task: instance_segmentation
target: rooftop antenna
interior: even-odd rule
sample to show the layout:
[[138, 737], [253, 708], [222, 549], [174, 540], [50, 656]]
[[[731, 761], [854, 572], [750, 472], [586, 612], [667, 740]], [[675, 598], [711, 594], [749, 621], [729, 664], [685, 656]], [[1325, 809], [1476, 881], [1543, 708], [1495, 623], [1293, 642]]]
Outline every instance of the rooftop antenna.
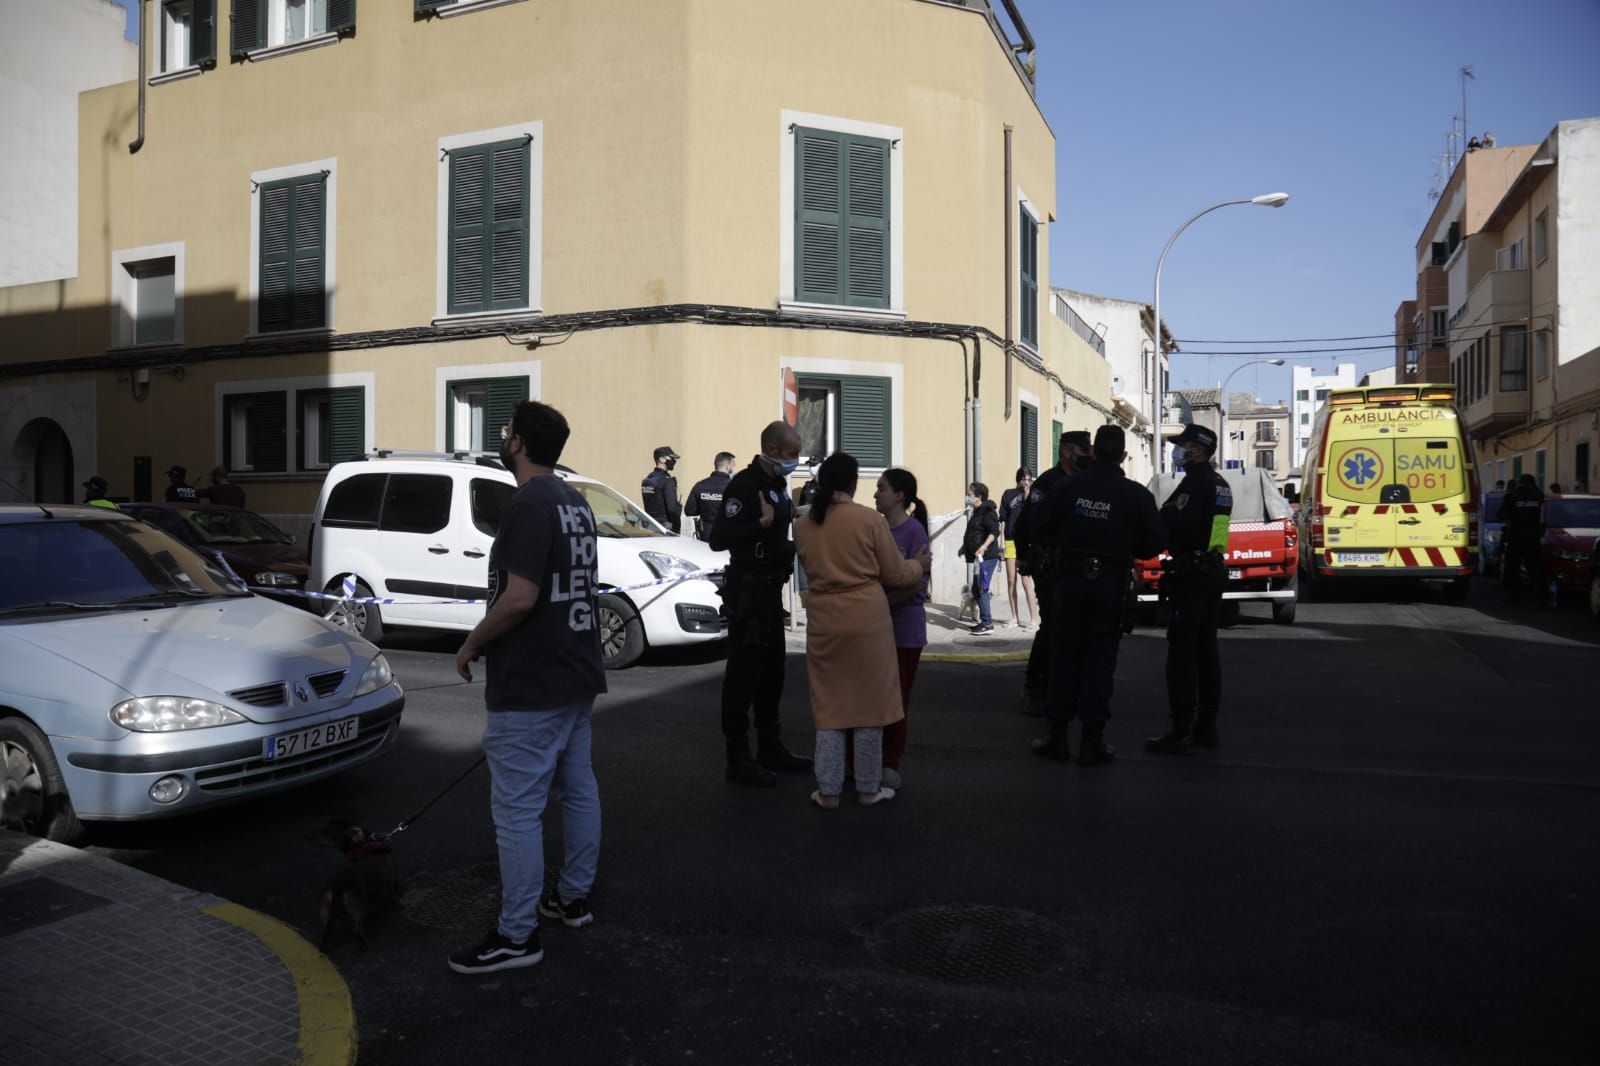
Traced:
[[1475, 80], [1474, 68], [1470, 66], [1462, 66], [1460, 70], [1460, 78], [1462, 102], [1461, 117], [1462, 138], [1467, 137], [1468, 126], [1467, 121], [1467, 80]]

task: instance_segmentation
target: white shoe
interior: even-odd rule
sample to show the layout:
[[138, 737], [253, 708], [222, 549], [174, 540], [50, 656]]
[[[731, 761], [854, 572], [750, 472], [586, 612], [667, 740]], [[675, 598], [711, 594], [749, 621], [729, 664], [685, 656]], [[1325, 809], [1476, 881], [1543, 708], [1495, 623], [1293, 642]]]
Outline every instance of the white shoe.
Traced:
[[858, 801], [863, 805], [875, 805], [893, 799], [896, 794], [894, 788], [881, 787], [877, 792], [869, 795], [862, 795]]

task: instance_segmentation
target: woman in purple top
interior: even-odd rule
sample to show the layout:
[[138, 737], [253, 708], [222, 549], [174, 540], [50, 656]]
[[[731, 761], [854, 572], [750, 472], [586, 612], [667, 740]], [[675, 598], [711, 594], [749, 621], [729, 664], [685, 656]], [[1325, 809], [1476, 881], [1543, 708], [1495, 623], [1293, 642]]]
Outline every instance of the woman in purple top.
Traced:
[[[895, 638], [903, 707], [906, 716], [883, 729], [883, 784], [897, 789], [901, 782], [899, 767], [907, 745], [910, 694], [922, 652], [927, 642], [924, 604], [928, 601], [928, 583], [926, 577], [921, 584], [898, 589], [886, 588]], [[908, 470], [890, 467], [878, 479], [874, 500], [876, 508], [886, 519], [895, 543], [905, 558], [914, 559], [930, 546], [927, 508], [917, 496], [917, 480]]]

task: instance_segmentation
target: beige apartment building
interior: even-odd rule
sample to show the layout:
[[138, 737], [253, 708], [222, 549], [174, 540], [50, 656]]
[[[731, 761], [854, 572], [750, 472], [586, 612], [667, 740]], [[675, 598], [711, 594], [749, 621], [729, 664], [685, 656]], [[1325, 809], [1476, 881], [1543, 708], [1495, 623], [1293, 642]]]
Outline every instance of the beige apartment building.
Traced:
[[1245, 469], [1260, 469], [1266, 471], [1281, 488], [1287, 479], [1299, 473], [1292, 465], [1291, 413], [1288, 404], [1264, 402], [1251, 393], [1231, 393], [1228, 397], [1226, 415], [1227, 437], [1225, 447], [1227, 465]]
[[[748, 458], [764, 423], [785, 416], [788, 374], [807, 452], [852, 451], [870, 474], [892, 463], [914, 469], [935, 512], [959, 508], [964, 480], [980, 476], [999, 491], [1019, 464], [1049, 465], [1057, 426], [1096, 425], [1111, 416], [1106, 359], [1048, 307], [1049, 225], [1056, 213], [1055, 136], [1034, 97], [1032, 39], [983, 0], [825, 0], [750, 6], [699, 0], [368, 0], [194, 0], [145, 6], [145, 88], [130, 82], [83, 94], [79, 103], [78, 276], [57, 283], [0, 289], [0, 476], [21, 499], [58, 500], [95, 472], [122, 498], [159, 494], [167, 466], [228, 467], [256, 511], [293, 517], [310, 512], [328, 464], [377, 449], [494, 451], [510, 404], [529, 396], [561, 407], [575, 428], [564, 462], [634, 495], [658, 444], [677, 448], [685, 489], [722, 449]], [[57, 427], [71, 477], [39, 483], [41, 427]]]

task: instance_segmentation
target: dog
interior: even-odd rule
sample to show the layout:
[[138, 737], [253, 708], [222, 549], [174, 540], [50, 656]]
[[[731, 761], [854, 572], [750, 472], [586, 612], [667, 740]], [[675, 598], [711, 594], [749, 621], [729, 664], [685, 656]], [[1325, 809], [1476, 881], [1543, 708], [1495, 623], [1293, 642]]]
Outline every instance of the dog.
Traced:
[[362, 949], [368, 948], [366, 925], [368, 918], [384, 909], [399, 909], [405, 906], [391, 849], [387, 840], [375, 837], [363, 828], [345, 819], [335, 819], [306, 838], [310, 844], [335, 848], [343, 852], [349, 862], [330, 878], [321, 895], [320, 910], [321, 934], [319, 949], [326, 953], [332, 941], [335, 921], [341, 915], [347, 918]]

